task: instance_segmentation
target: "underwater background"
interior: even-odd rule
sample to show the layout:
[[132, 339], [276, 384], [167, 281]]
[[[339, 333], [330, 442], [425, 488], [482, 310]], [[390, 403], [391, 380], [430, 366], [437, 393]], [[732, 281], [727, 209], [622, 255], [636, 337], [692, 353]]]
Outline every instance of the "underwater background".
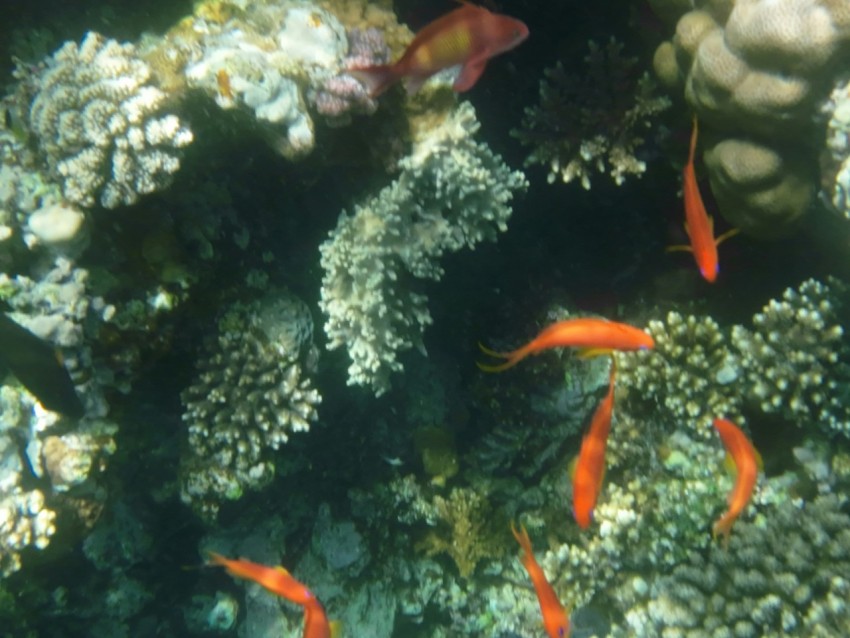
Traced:
[[[194, 2], [78, 2], [5, 0], [0, 7], [0, 312], [0, 635], [12, 637], [306, 636], [301, 608], [207, 563], [211, 552], [285, 568], [313, 591], [345, 635], [363, 638], [542, 637], [541, 608], [511, 532], [512, 523], [526, 527], [544, 575], [570, 616], [572, 637], [850, 636], [850, 351], [842, 334], [850, 317], [850, 9], [844, 0], [645, 0], [552, 3], [504, 0], [483, 6], [526, 23], [528, 40], [492, 60], [471, 90], [455, 94], [452, 75], [438, 74], [413, 96], [399, 86], [372, 97], [348, 70], [397, 60], [421, 28], [459, 6], [448, 0], [201, 0]], [[582, 358], [565, 348], [547, 350], [503, 372], [488, 372], [486, 349], [511, 352], [555, 321], [598, 316], [640, 327], [654, 339], [654, 349], [616, 352], [616, 391], [603, 482], [589, 528], [575, 523], [570, 466], [609, 383], [609, 357]], [[666, 249], [686, 243], [682, 182], [695, 116], [699, 123], [695, 176], [717, 232], [742, 231], [719, 245], [718, 280], [705, 282], [690, 254]], [[734, 420], [761, 454], [764, 468], [726, 543], [711, 533], [736, 482], [712, 421]], [[82, 416], [64, 402], [62, 384], [69, 375]]]

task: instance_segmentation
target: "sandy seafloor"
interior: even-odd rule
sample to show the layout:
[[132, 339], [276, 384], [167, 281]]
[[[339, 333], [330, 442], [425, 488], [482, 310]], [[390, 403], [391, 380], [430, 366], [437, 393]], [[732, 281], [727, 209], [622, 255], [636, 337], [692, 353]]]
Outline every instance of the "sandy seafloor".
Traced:
[[[701, 280], [691, 257], [664, 248], [684, 242], [681, 170], [687, 155], [692, 109], [680, 93], [648, 122], [644, 143], [634, 152], [647, 170], [619, 184], [594, 171], [591, 188], [548, 181], [546, 165], [523, 165], [531, 149], [511, 135], [537, 100], [543, 71], [559, 60], [568, 74], [583, 78], [588, 42], [616, 38], [635, 61], [625, 86], [597, 87], [601, 91], [634, 91], [634, 76], [651, 70], [654, 49], [674, 31], [640, 2], [502, 0], [491, 7], [527, 22], [530, 40], [490, 63], [478, 85], [458, 99], [472, 103], [481, 126], [476, 135], [512, 170], [523, 170], [529, 186], [515, 193], [506, 232], [473, 248], [443, 254], [439, 281], [402, 275], [397, 285], [425, 296], [430, 317], [419, 346], [402, 350], [387, 392], [349, 383], [347, 347], [327, 350], [319, 247], [339, 221], [393, 180], [410, 139], [384, 139], [373, 117], [395, 122], [403, 111], [401, 89], [392, 89], [374, 115], [357, 114], [342, 127], [315, 116], [315, 150], [294, 160], [273, 151], [262, 131], [220, 109], [200, 91], [171, 108], [194, 132], [171, 185], [114, 210], [84, 205], [89, 245], [73, 255], [73, 267], [89, 271], [90, 294], [123, 311], [158, 290], [173, 296], [173, 308], [124, 324], [87, 330], [81, 340], [111, 444], [88, 455], [82, 479], [58, 486], [55, 472], [33, 469], [9, 442], [3, 457], [17, 459], [17, 490], [41, 492], [55, 524], [44, 547], [4, 548], [3, 559], [19, 554], [20, 566], [0, 580], [0, 637], [302, 636], [301, 610], [205, 564], [207, 550], [286, 567], [323, 601], [330, 617], [343, 620], [343, 636], [359, 638], [543, 637], [537, 602], [509, 529], [512, 519], [527, 525], [539, 560], [562, 603], [573, 610], [574, 637], [850, 636], [850, 374], [850, 352], [835, 325], [847, 327], [849, 224], [814, 195], [804, 216], [775, 239], [744, 233], [720, 246], [720, 276], [714, 285]], [[286, 360], [321, 398], [308, 430], [259, 455], [275, 476], [211, 498], [217, 511], [184, 495], [197, 461], [187, 426], [214, 416], [187, 416], [187, 388], [205, 393], [199, 370], [248, 369], [271, 339], [246, 326], [265, 298], [283, 289], [300, 299], [313, 326], [310, 353]], [[622, 355], [606, 476], [593, 526], [580, 531], [572, 517], [569, 466], [607, 382], [605, 360], [579, 361], [566, 351], [542, 353], [499, 375], [480, 371], [478, 342], [502, 351], [518, 347], [553, 320], [588, 314], [649, 327], [659, 344], [657, 358]], [[78, 2], [3, 0], [0, 9], [0, 85], [14, 95], [13, 56], [31, 68], [68, 40], [79, 42], [88, 30], [125, 42], [164, 33], [193, 11], [191, 2]], [[765, 460], [755, 495], [734, 527], [728, 548], [710, 537], [734, 480], [723, 467], [723, 450], [709, 419], [722, 416], [739, 419]], [[456, 5], [450, 1], [406, 0], [394, 3], [396, 18], [414, 31]], [[24, 431], [28, 419], [4, 404], [4, 436], [10, 441], [66, 436], [78, 427], [64, 419], [42, 432]], [[1, 257], [0, 274], [39, 278], [46, 253], [17, 246]], [[570, 101], [601, 105], [590, 110], [612, 131], [623, 114], [579, 80]], [[761, 333], [752, 318], [789, 290], [801, 290]], [[228, 395], [250, 412], [279, 391], [279, 379], [250, 396]], [[776, 332], [771, 357], [749, 354], [743, 339]], [[810, 151], [822, 143], [825, 123], [819, 121], [806, 142], [788, 141]], [[759, 382], [782, 385], [766, 408], [754, 389]], [[696, 167], [708, 210], [717, 210], [700, 160]], [[222, 341], [222, 319], [227, 313], [243, 336]], [[799, 320], [799, 308], [823, 312], [824, 323]], [[710, 144], [724, 125], [708, 122], [703, 134]], [[40, 158], [38, 141], [25, 132], [21, 142]], [[0, 382], [22, 392], [11, 374]], [[714, 212], [721, 231], [733, 225]], [[811, 398], [820, 391], [829, 407]]]

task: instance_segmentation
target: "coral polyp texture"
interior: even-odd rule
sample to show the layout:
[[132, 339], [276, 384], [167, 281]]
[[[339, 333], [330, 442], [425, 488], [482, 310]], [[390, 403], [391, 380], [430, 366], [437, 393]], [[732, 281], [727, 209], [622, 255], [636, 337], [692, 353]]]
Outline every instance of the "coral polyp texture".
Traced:
[[709, 317], [685, 316], [675, 312], [668, 313], [665, 321], [651, 320], [647, 329], [655, 338], [656, 348], [652, 352], [621, 353], [617, 355], [621, 385], [626, 389], [623, 403], [632, 409], [645, 410], [650, 404], [658, 406], [655, 411], [669, 427], [686, 425], [693, 428], [703, 437], [713, 436], [710, 420], [720, 414], [742, 423], [748, 410], [780, 414], [790, 422], [805, 427], [818, 426], [826, 432], [850, 435], [850, 413], [843, 402], [850, 389], [850, 376], [847, 372], [848, 351], [842, 345], [843, 334], [845, 286], [836, 280], [822, 282], [807, 280], [796, 289], [788, 288], [779, 299], [771, 300], [753, 319], [751, 328], [739, 325], [723, 328]]
[[139, 56], [133, 44], [120, 43], [90, 31], [81, 43], [67, 42], [31, 77], [26, 77], [28, 72], [19, 70], [19, 76], [34, 94], [27, 121], [52, 176], [61, 183], [63, 195], [71, 202], [90, 207], [98, 202], [107, 209], [134, 203], [140, 196], [166, 187], [180, 166], [180, 149], [193, 141], [192, 133], [177, 116], [163, 112], [167, 96], [152, 82], [151, 69]]
[[766, 412], [780, 412], [790, 420], [800, 423], [815, 423], [829, 430], [850, 436], [850, 412], [844, 402], [850, 385], [850, 376], [846, 369], [846, 349], [843, 345], [844, 328], [840, 324], [844, 286], [835, 280], [827, 284], [808, 279], [797, 290], [787, 289], [781, 299], [771, 301], [754, 317], [752, 331], [736, 325], [731, 332], [732, 345], [738, 353], [739, 368], [747, 380], [747, 397]]
[[837, 212], [850, 222], [850, 80], [837, 84], [824, 107], [825, 113], [829, 116], [826, 148], [822, 154], [823, 177], [822, 182], [826, 195]]
[[793, 222], [806, 213], [817, 189], [816, 152], [810, 140], [817, 135], [815, 124], [818, 107], [842, 73], [840, 61], [850, 54], [850, 13], [845, 2], [832, 0], [710, 0], [694, 8], [678, 2], [678, 11], [662, 0], [652, 0], [659, 13], [669, 20], [678, 18], [673, 38], [657, 49], [654, 62], [657, 75], [671, 91], [683, 94], [692, 110], [718, 134], [713, 149], [705, 156], [712, 185], [722, 213], [730, 222], [753, 235], [770, 238], [789, 233]]
[[522, 172], [512, 171], [485, 144], [474, 141], [473, 136], [479, 127], [472, 105], [464, 102], [437, 126], [415, 141], [411, 153], [400, 162], [401, 175], [390, 185], [355, 208], [352, 214], [343, 213], [329, 239], [321, 245], [321, 264], [324, 271], [320, 304], [327, 317], [325, 327], [330, 349], [345, 347], [352, 361], [348, 369], [348, 384], [369, 385], [378, 395], [389, 389], [391, 373], [403, 370], [397, 354], [414, 347], [423, 350], [422, 335], [431, 318], [421, 286], [425, 280], [440, 280], [444, 273], [439, 261], [443, 254], [474, 247], [483, 240], [493, 241], [506, 228], [514, 195], [528, 186]]
[[625, 624], [613, 635], [634, 637], [677, 636], [684, 638], [770, 636], [807, 636], [822, 638], [846, 635], [850, 629], [850, 617], [847, 607], [850, 596], [850, 521], [837, 494], [819, 497], [805, 504], [789, 501], [777, 506], [760, 522], [743, 522], [738, 525], [727, 548], [713, 546], [706, 552], [692, 551], [687, 558], [667, 573], [648, 583], [639, 577], [619, 588], [620, 603], [626, 603]]
[[238, 304], [228, 309], [218, 322], [217, 333], [197, 363], [198, 377], [181, 395], [185, 410], [182, 418], [188, 427], [188, 448], [181, 463], [181, 498], [205, 518], [214, 520], [223, 501], [239, 499], [246, 490], [259, 490], [275, 477], [274, 453], [289, 440], [290, 434], [308, 431], [311, 422], [316, 420], [321, 397], [304, 370], [312, 351], [312, 320], [308, 307], [290, 293], [278, 291], [246, 306]]
[[651, 131], [654, 117], [671, 105], [668, 97], [655, 95], [655, 84], [647, 73], [638, 71], [637, 59], [622, 56], [622, 44], [613, 39], [603, 47], [590, 40], [590, 52], [585, 59], [587, 70], [581, 75], [568, 73], [560, 62], [546, 70], [540, 84], [540, 104], [526, 109], [522, 127], [511, 133], [525, 145], [534, 147], [525, 164], [547, 164], [549, 184], [560, 178], [565, 184], [577, 179], [585, 189], [590, 189], [592, 172], [608, 173], [618, 186], [622, 184], [628, 175], [641, 175], [647, 166], [635, 155]]

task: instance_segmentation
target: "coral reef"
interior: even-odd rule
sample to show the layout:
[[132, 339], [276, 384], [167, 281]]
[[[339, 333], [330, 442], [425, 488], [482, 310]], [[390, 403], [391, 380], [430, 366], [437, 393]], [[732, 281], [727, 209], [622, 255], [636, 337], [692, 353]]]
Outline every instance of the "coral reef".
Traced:
[[641, 637], [674, 635], [689, 638], [701, 636], [784, 636], [800, 635], [822, 637], [844, 635], [850, 628], [846, 609], [850, 586], [846, 576], [850, 567], [850, 519], [843, 510], [842, 498], [837, 495], [819, 496], [805, 505], [789, 501], [773, 509], [762, 523], [746, 522], [737, 527], [728, 548], [714, 546], [705, 554], [694, 551], [668, 574], [658, 576], [649, 583], [639, 577], [623, 585], [618, 595], [629, 606], [625, 614], [626, 628], [614, 634]]
[[181, 498], [206, 519], [215, 519], [222, 501], [239, 499], [245, 490], [259, 490], [271, 481], [275, 473], [274, 452], [288, 441], [290, 434], [309, 430], [310, 422], [317, 418], [316, 408], [322, 399], [305, 372], [312, 347], [312, 320], [309, 310], [299, 299], [284, 291], [276, 291], [247, 306], [237, 304], [228, 309], [218, 321], [216, 335], [197, 364], [199, 376], [182, 394], [185, 411], [182, 419], [187, 423], [189, 445], [181, 464]]
[[352, 214], [342, 214], [335, 230], [321, 248], [321, 261], [324, 272], [320, 304], [327, 317], [325, 328], [331, 350], [345, 345], [352, 361], [349, 367], [349, 384], [370, 385], [378, 396], [389, 388], [389, 376], [403, 368], [397, 354], [414, 346], [422, 350], [421, 334], [432, 321], [419, 280], [439, 280], [444, 272], [438, 261], [444, 253], [472, 247], [484, 240], [495, 240], [497, 232], [504, 231], [511, 212], [509, 201], [528, 185], [521, 172], [512, 172], [486, 145], [472, 140], [478, 126], [472, 106], [465, 102], [438, 126], [416, 141], [410, 154], [400, 162], [401, 173], [395, 182], [356, 208]]
[[668, 2], [657, 0], [651, 3], [670, 21], [678, 20], [672, 40], [659, 46], [654, 61], [656, 72], [670, 90], [682, 94], [701, 120], [709, 124], [719, 135], [705, 157], [712, 188], [724, 217], [744, 232], [769, 239], [788, 233], [794, 221], [806, 213], [817, 187], [816, 158], [811, 142], [817, 106], [829, 93], [839, 68], [838, 61], [850, 51], [850, 20], [844, 3], [818, 0], [710, 0], [695, 8], [680, 2], [674, 10]]
[[192, 142], [192, 133], [175, 115], [162, 113], [167, 95], [152, 84], [150, 67], [140, 58], [133, 44], [122, 44], [95, 33], [88, 33], [79, 46], [71, 41], [64, 44], [33, 77], [26, 77], [26, 71], [18, 70], [24, 86], [34, 94], [27, 121], [53, 177], [61, 182], [63, 194], [70, 202], [92, 207], [97, 200], [106, 208], [132, 204], [141, 196], [167, 186], [180, 165], [179, 149]]
[[823, 109], [829, 117], [827, 128], [827, 143], [821, 157], [823, 189], [835, 210], [850, 221], [850, 80], [837, 83]]
[[592, 170], [609, 174], [618, 186], [622, 184], [628, 175], [641, 175], [647, 166], [636, 155], [650, 130], [655, 116], [671, 105], [668, 98], [655, 95], [655, 85], [647, 73], [640, 74], [636, 67], [637, 59], [622, 56], [622, 44], [612, 39], [603, 47], [590, 40], [590, 53], [585, 57], [586, 72], [581, 75], [567, 73], [560, 62], [546, 70], [540, 84], [540, 104], [526, 109], [522, 127], [511, 132], [525, 145], [534, 147], [525, 164], [544, 164], [549, 168], [548, 180], [551, 184], [558, 178], [567, 183], [578, 179], [585, 189], [589, 189]]
[[732, 330], [731, 341], [737, 353], [737, 366], [746, 380], [747, 398], [766, 413], [779, 412], [789, 420], [804, 425], [815, 423], [828, 431], [850, 436], [850, 409], [846, 403], [850, 382], [846, 367], [846, 349], [842, 347], [844, 329], [841, 324], [841, 311], [846, 293], [844, 285], [834, 279], [827, 283], [807, 279], [797, 290], [787, 289], [780, 300], [772, 300], [754, 317], [752, 331], [736, 325]]

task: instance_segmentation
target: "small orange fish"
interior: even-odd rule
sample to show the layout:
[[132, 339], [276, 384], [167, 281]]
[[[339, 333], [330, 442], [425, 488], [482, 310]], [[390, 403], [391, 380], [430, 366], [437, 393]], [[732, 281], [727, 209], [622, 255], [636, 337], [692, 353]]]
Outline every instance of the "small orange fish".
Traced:
[[724, 544], [728, 544], [729, 537], [734, 522], [747, 505], [750, 499], [756, 484], [761, 462], [760, 456], [744, 433], [733, 422], [718, 418], [713, 423], [728, 453], [734, 462], [736, 470], [736, 478], [735, 483], [728, 497], [728, 509], [715, 523], [713, 527], [713, 534], [714, 538], [721, 534], [724, 538]]
[[553, 589], [547, 580], [543, 571], [535, 559], [531, 542], [525, 527], [521, 525], [519, 532], [511, 522], [511, 530], [515, 538], [523, 550], [522, 563], [528, 573], [536, 592], [543, 619], [544, 628], [550, 638], [568, 638], [571, 630], [568, 613], [559, 601]]
[[530, 31], [523, 22], [507, 16], [493, 13], [482, 7], [463, 2], [462, 6], [432, 22], [419, 31], [400, 59], [393, 64], [349, 69], [349, 73], [366, 85], [372, 98], [378, 96], [398, 80], [404, 78], [407, 91], [411, 94], [415, 93], [428, 78], [440, 71], [461, 64], [460, 73], [453, 85], [454, 92], [462, 92], [472, 88], [482, 74], [489, 59], [516, 47], [528, 37]]
[[695, 174], [694, 163], [698, 132], [698, 121], [694, 115], [688, 160], [683, 171], [683, 195], [685, 210], [685, 229], [690, 241], [690, 245], [670, 246], [667, 251], [687, 251], [692, 252], [702, 277], [710, 283], [715, 281], [719, 271], [719, 263], [717, 247], [724, 241], [738, 233], [740, 229], [731, 229], [715, 239], [713, 218], [707, 214], [699, 189]]
[[209, 552], [212, 563], [225, 567], [230, 575], [256, 582], [269, 591], [290, 601], [303, 606], [317, 602], [316, 598], [308, 588], [297, 580], [282, 566], [270, 567], [242, 559], [228, 559], [214, 552]]
[[531, 341], [517, 350], [503, 353], [492, 351], [479, 344], [482, 351], [489, 356], [506, 359], [505, 363], [498, 365], [477, 364], [480, 369], [490, 372], [502, 371], [512, 367], [527, 356], [538, 353], [543, 350], [558, 347], [578, 347], [586, 353], [596, 353], [600, 351], [652, 349], [655, 344], [651, 335], [630, 325], [597, 318], [579, 318], [556, 322], [546, 327]]
[[582, 529], [587, 529], [592, 521], [592, 516], [603, 481], [605, 470], [605, 457], [613, 410], [614, 400], [616, 365], [612, 356], [609, 380], [609, 387], [607, 393], [598, 406], [593, 416], [588, 430], [583, 439], [573, 474], [573, 510], [574, 518]]
[[303, 638], [336, 638], [341, 635], [340, 626], [338, 621], [329, 622], [321, 604], [317, 600], [307, 604], [304, 608], [305, 612], [304, 619], [305, 621]]

